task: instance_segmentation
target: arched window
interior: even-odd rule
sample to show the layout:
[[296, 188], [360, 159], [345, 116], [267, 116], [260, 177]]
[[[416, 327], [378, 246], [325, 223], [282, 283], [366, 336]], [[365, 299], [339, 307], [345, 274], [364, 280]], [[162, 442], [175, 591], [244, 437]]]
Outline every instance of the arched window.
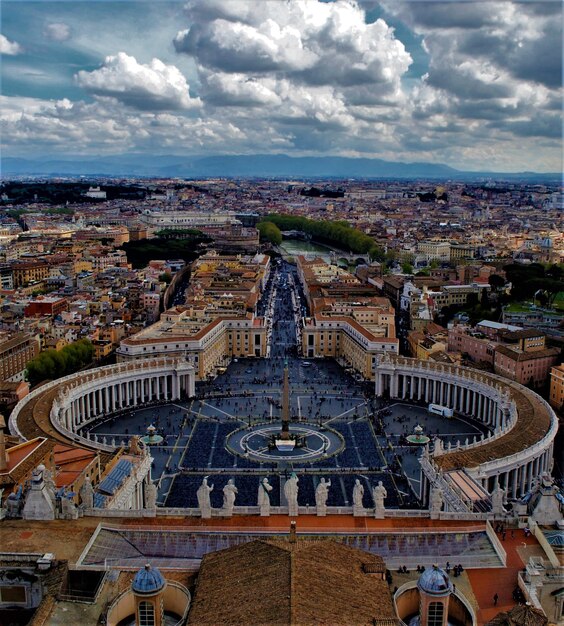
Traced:
[[429, 604], [428, 613], [427, 626], [442, 626], [443, 622], [444, 605], [440, 602], [433, 602]]
[[155, 626], [155, 614], [154, 607], [152, 603], [145, 601], [139, 602], [138, 612], [139, 626]]

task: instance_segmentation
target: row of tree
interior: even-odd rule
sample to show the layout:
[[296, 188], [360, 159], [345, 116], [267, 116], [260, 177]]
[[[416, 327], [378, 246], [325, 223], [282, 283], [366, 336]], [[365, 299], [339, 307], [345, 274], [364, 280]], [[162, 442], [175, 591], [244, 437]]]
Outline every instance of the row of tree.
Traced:
[[165, 238], [161, 237], [127, 242], [123, 244], [122, 248], [126, 253], [128, 261], [136, 268], [146, 267], [151, 260], [160, 259], [182, 259], [188, 263], [192, 262], [199, 255], [198, 250], [199, 245], [210, 242], [211, 238], [197, 230], [192, 233], [181, 231], [175, 238]]
[[260, 236], [260, 240], [263, 242], [268, 242], [274, 245], [280, 245], [282, 241], [282, 234], [280, 230], [277, 225], [272, 222], [268, 221], [262, 221], [257, 226]]
[[556, 297], [560, 292], [564, 292], [564, 266], [560, 264], [544, 265], [540, 263], [523, 264], [517, 263], [513, 263], [503, 267], [508, 281], [512, 284], [511, 293], [512, 299], [518, 301], [536, 298], [543, 306], [552, 306]]
[[59, 351], [52, 349], [42, 352], [27, 364], [27, 378], [32, 386], [40, 382], [47, 380], [53, 380], [75, 372], [79, 370], [86, 365], [92, 362], [94, 351], [92, 343], [87, 339], [81, 339], [66, 346]]
[[[322, 221], [312, 220], [304, 217], [281, 214], [282, 215], [268, 215], [257, 225], [262, 237], [270, 241], [267, 237], [273, 237], [277, 240], [279, 231], [287, 231], [296, 230], [307, 234], [317, 241], [328, 244], [347, 251], [360, 254], [369, 254], [372, 260], [385, 260], [384, 251], [377, 245], [372, 237], [352, 227], [346, 221]], [[263, 233], [265, 228], [264, 223], [270, 223], [277, 227], [278, 231], [268, 227], [266, 236]]]

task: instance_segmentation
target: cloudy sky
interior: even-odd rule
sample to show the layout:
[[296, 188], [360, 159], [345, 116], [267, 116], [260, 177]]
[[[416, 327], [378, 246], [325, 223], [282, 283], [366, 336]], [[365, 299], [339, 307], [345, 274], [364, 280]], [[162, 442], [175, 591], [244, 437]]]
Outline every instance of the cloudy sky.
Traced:
[[187, 2], [73, 1], [66, 2], [2, 0], [0, 45], [2, 80], [0, 110], [3, 155], [15, 156], [52, 156], [133, 153], [188, 155], [270, 153], [377, 157], [397, 161], [424, 161], [444, 163], [460, 169], [510, 171], [532, 170], [556, 172], [562, 169], [562, 5], [560, 0], [514, 2], [507, 0], [430, 2], [426, 0], [191, 0]]

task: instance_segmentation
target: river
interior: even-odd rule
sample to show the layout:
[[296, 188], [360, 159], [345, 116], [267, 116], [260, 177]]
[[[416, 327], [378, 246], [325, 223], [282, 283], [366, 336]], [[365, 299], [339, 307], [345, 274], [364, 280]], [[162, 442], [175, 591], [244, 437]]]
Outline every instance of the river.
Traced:
[[284, 239], [279, 247], [286, 253], [292, 256], [303, 255], [310, 258], [314, 256], [319, 257], [330, 263], [331, 249], [326, 246], [308, 241], [297, 239]]

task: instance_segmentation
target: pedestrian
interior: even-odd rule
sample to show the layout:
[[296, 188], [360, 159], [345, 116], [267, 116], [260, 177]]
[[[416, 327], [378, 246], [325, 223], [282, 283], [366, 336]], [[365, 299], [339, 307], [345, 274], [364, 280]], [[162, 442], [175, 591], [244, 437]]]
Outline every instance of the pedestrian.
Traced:
[[497, 605], [499, 597], [497, 593], [495, 593], [493, 597], [494, 606], [498, 606]]

